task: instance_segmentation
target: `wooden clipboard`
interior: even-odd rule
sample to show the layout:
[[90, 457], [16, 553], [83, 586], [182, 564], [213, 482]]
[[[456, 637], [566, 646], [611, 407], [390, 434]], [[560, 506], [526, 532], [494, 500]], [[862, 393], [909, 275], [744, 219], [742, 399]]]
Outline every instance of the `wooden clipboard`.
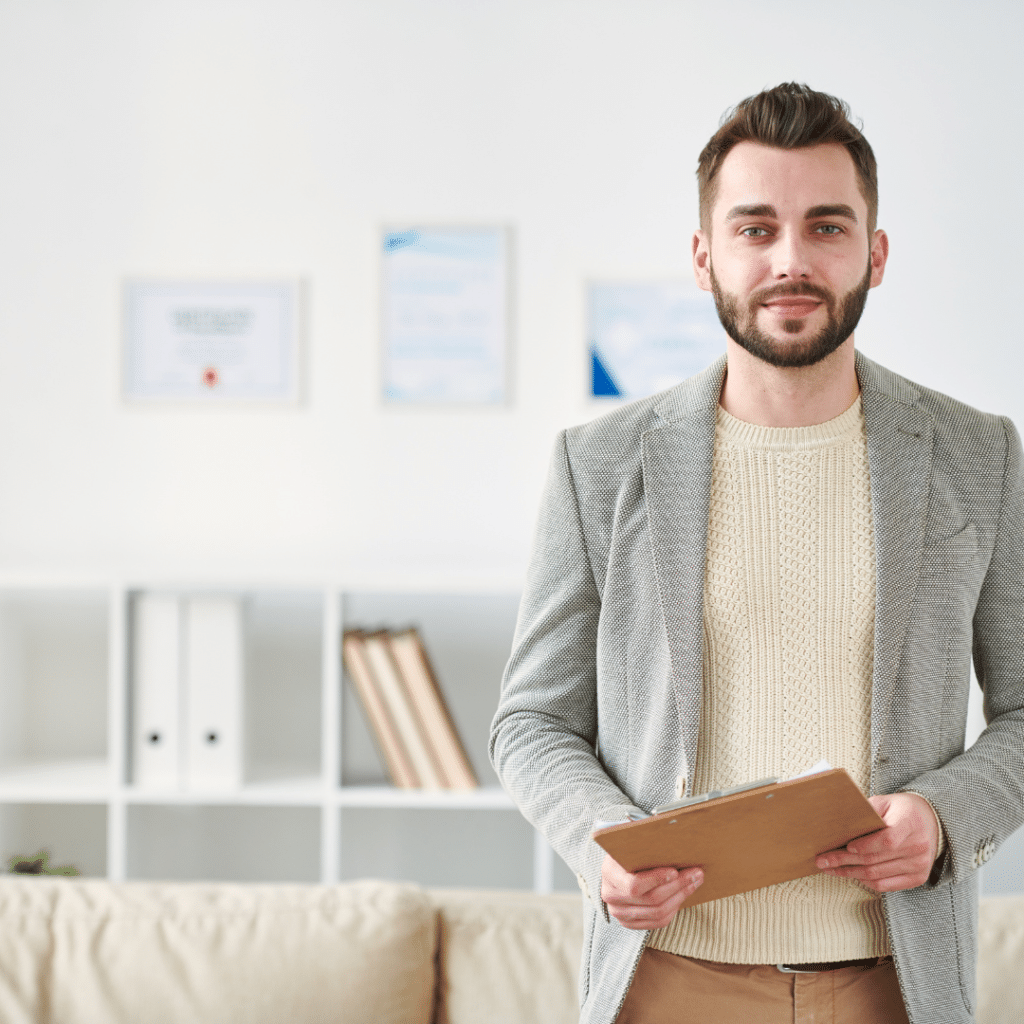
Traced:
[[612, 825], [595, 831], [592, 838], [626, 870], [633, 872], [659, 866], [702, 866], [706, 880], [682, 906], [691, 906], [789, 880], [820, 873], [814, 862], [817, 856], [884, 827], [884, 823], [844, 769], [833, 769], [780, 783], [772, 783], [662, 812], [641, 820]]

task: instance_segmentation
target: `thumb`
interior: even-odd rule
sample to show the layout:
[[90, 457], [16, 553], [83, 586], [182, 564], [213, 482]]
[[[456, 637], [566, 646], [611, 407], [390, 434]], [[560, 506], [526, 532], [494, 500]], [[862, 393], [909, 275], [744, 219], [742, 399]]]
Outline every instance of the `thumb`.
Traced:
[[[874, 849], [882, 831], [876, 831], [851, 841], [845, 846], [848, 852], [859, 855]], [[892, 803], [890, 795], [878, 795], [867, 798], [869, 803], [875, 811], [882, 819], [886, 829], [892, 827], [887, 819]]]
[[892, 801], [890, 795], [877, 795], [868, 798], [868, 801], [881, 818], [884, 820], [891, 806]]

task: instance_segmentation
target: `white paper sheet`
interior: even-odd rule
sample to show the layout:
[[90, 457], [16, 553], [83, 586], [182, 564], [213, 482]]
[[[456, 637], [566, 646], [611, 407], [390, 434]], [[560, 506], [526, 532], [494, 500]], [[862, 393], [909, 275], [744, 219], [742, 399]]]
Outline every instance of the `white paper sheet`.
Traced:
[[784, 781], [789, 781], [832, 770], [831, 764], [826, 759], [821, 759], [812, 766], [792, 776]]

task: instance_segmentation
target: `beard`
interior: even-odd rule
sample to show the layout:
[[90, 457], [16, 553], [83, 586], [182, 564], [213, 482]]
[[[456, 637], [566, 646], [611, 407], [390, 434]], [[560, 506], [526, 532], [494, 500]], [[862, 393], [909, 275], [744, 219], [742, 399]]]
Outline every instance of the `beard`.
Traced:
[[[737, 296], [724, 292], [711, 267], [710, 274], [712, 290], [719, 318], [727, 334], [739, 345], [757, 358], [775, 367], [807, 367], [822, 361], [838, 349], [854, 331], [863, 312], [870, 284], [871, 267], [870, 262], [861, 282], [839, 299], [828, 289], [806, 282], [796, 282], [768, 287], [754, 292], [747, 300], [745, 316], [741, 324]], [[757, 312], [762, 304], [782, 296], [804, 295], [816, 298], [825, 304], [828, 315], [828, 321], [815, 335], [790, 344], [781, 344], [757, 326]], [[804, 318], [782, 320], [783, 331], [796, 335], [806, 328]]]

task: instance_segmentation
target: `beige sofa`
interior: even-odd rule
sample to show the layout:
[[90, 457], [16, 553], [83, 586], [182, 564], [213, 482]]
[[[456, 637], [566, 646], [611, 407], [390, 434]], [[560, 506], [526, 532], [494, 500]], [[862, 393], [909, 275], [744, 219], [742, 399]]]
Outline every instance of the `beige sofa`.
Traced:
[[[566, 1024], [576, 1020], [576, 976], [582, 936], [580, 896], [424, 890], [414, 885], [366, 882], [331, 887], [209, 884], [122, 884], [30, 878], [0, 879], [0, 1020], [5, 1024], [376, 1024]], [[983, 901], [979, 1024], [1020, 1024], [1024, 1016], [1024, 896]]]

